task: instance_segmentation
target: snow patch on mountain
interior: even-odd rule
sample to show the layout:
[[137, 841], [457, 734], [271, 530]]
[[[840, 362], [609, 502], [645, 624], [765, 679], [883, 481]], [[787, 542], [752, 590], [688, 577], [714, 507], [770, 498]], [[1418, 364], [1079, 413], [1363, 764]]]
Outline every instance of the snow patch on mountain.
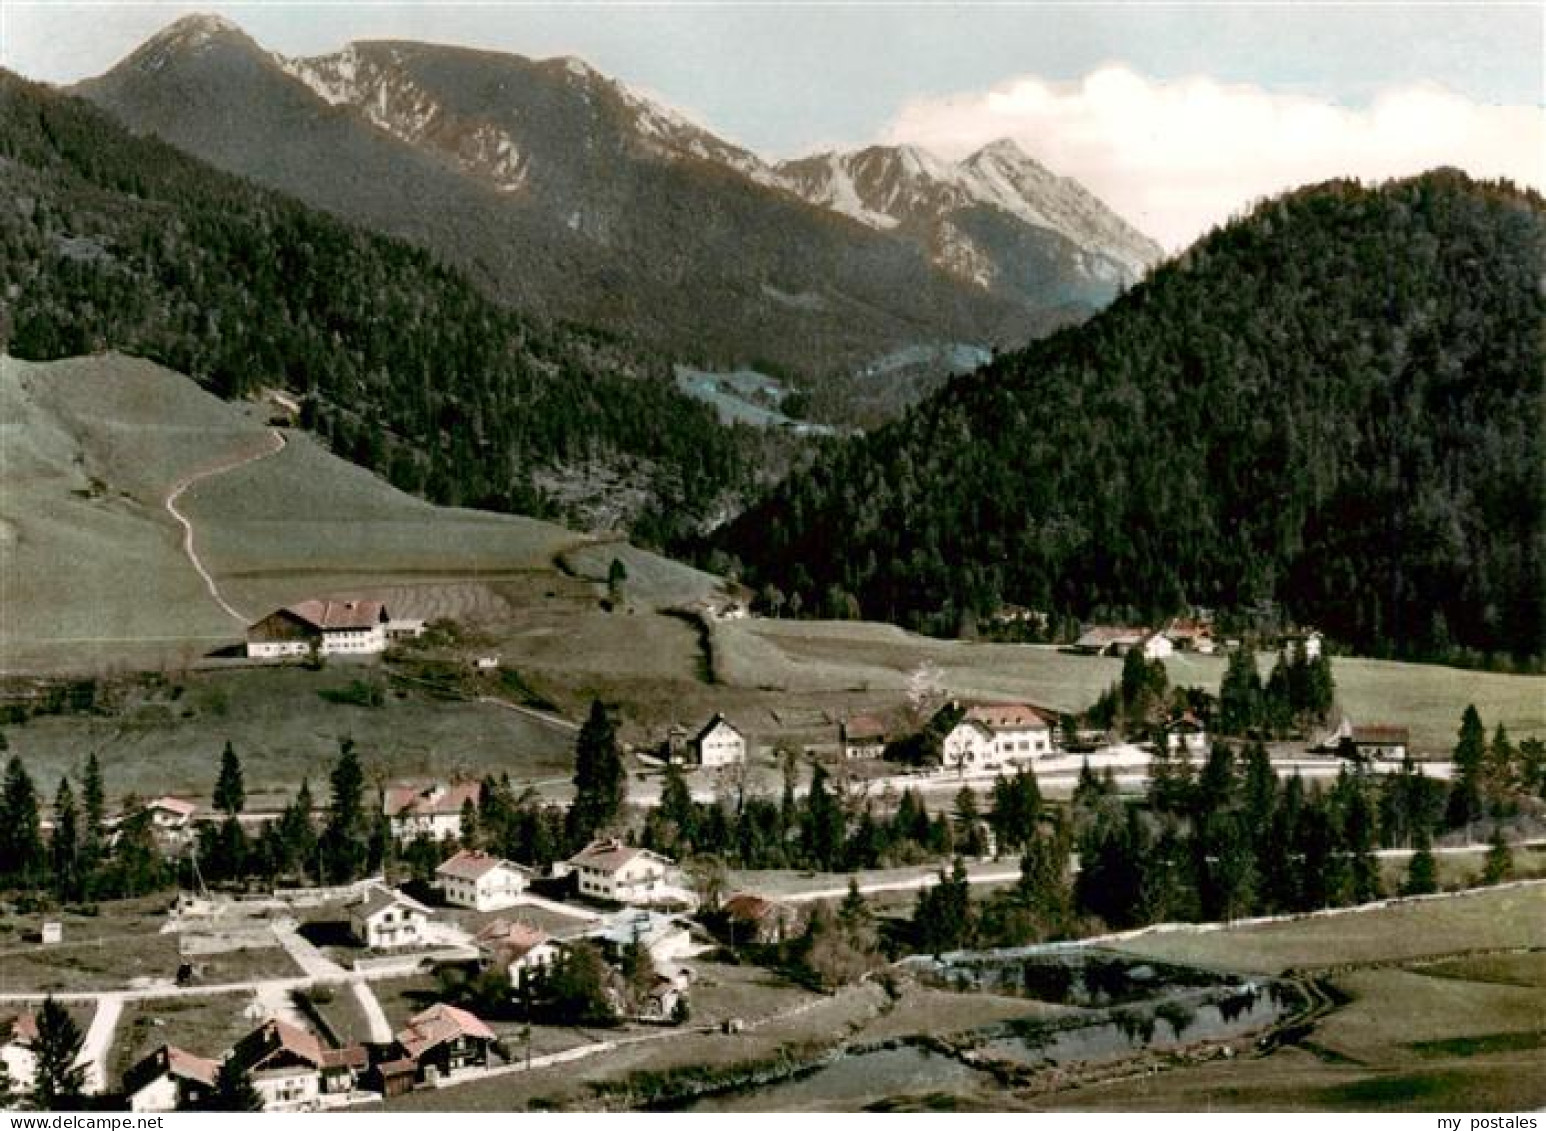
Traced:
[[411, 80], [389, 50], [384, 63], [349, 45], [333, 55], [310, 58], [273, 57], [278, 65], [330, 105], [353, 107], [375, 126], [405, 142], [437, 149], [464, 171], [486, 180], [501, 192], [514, 192], [524, 185], [528, 171], [515, 138], [488, 121], [463, 121], [448, 112], [435, 98]]
[[975, 243], [950, 219], [964, 208], [991, 206], [1031, 227], [1057, 233], [1078, 248], [1077, 262], [1087, 279], [1117, 286], [1136, 280], [1163, 254], [1157, 244], [1135, 230], [1075, 181], [1054, 175], [1008, 139], [993, 143], [959, 162], [948, 162], [916, 146], [874, 147], [847, 153], [825, 153], [780, 164], [773, 169], [782, 187], [803, 199], [882, 230], [900, 226], [930, 231], [929, 241], [937, 265], [980, 286], [990, 287], [999, 274], [990, 255]]

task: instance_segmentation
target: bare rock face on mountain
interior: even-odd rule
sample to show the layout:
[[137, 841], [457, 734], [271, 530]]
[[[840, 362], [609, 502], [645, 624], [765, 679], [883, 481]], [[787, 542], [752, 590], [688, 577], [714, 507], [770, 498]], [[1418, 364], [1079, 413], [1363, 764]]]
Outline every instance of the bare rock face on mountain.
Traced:
[[932, 343], [1014, 344], [1089, 313], [1137, 276], [1159, 252], [1075, 184], [1052, 176], [1024, 155], [993, 147], [956, 166], [898, 149], [773, 166], [571, 58], [545, 60], [410, 42], [362, 42], [327, 56], [292, 60], [268, 52], [224, 19], [195, 15], [176, 22], [105, 74], [77, 88], [138, 132], [153, 133], [193, 154], [371, 228], [415, 241], [465, 270], [495, 298], [544, 317], [592, 324], [684, 359], [710, 364], [767, 362], [811, 375], [848, 372], [896, 350]]
[[873, 147], [849, 153], [828, 153], [782, 164], [776, 168], [780, 181], [803, 198], [845, 214], [869, 226], [907, 236], [926, 248], [936, 266], [974, 285], [1030, 303], [1082, 302], [1099, 306], [1136, 281], [1162, 256], [1160, 248], [1116, 215], [1077, 182], [1053, 175], [1010, 140], [999, 140], [954, 164], [913, 146]]

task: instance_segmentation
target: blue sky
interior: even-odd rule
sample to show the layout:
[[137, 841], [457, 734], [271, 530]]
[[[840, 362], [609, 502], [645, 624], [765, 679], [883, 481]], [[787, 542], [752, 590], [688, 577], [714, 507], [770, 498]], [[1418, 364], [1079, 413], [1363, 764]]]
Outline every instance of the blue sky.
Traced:
[[[217, 11], [238, 23], [263, 46], [291, 55], [330, 52], [351, 39], [395, 37], [450, 42], [541, 57], [571, 53], [766, 156], [781, 157], [878, 141], [916, 141], [955, 154], [998, 131], [1017, 139], [1057, 172], [1077, 176], [1126, 211], [1169, 244], [1191, 237], [1199, 226], [1294, 174], [1280, 165], [1303, 160], [1305, 179], [1336, 171], [1381, 177], [1445, 159], [1485, 175], [1505, 173], [1539, 185], [1542, 179], [1543, 10], [1541, 5], [1292, 4], [882, 4], [156, 3], [77, 4], [42, 0], [3, 0], [0, 64], [36, 79], [65, 83], [103, 71], [161, 27], [189, 11]], [[1202, 135], [1225, 155], [1216, 167], [1195, 155], [1168, 197], [1139, 194], [1136, 179], [1169, 176], [1152, 162]], [[1277, 129], [1291, 140], [1280, 161], [1261, 143]], [[1435, 111], [1453, 133], [1428, 136], [1419, 119]], [[1206, 181], [1260, 168], [1262, 175], [1208, 190]], [[1327, 147], [1304, 146], [1307, 127], [1337, 135]], [[1192, 203], [1190, 214], [1171, 213], [1177, 196]], [[1400, 102], [1417, 91], [1431, 101]], [[1114, 133], [1101, 147], [1090, 134]], [[1135, 140], [1132, 121], [1148, 123]]]

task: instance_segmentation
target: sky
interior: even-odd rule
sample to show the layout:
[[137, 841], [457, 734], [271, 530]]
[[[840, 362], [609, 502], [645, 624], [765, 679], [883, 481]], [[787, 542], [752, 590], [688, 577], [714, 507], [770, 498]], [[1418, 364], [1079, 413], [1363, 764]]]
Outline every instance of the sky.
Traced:
[[219, 2], [0, 0], [0, 64], [33, 79], [64, 84], [102, 72], [163, 26], [189, 11], [219, 11], [267, 48], [289, 55], [325, 54], [353, 39], [406, 38], [467, 45], [537, 57], [573, 55], [769, 159], [877, 143], [914, 143], [953, 158], [1007, 135], [1053, 171], [1079, 180], [1133, 223], [1172, 250], [1275, 191], [1334, 176], [1390, 177], [1445, 164], [1546, 188], [1546, 6], [1539, 3], [1149, 3], [885, 3], [877, 2], [471, 3]]

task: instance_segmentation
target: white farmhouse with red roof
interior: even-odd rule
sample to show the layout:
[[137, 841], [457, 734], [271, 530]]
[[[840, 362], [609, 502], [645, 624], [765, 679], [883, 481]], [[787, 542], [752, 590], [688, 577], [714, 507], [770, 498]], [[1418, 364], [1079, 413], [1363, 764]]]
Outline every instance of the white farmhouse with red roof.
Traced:
[[311, 599], [279, 609], [251, 625], [247, 631], [247, 655], [252, 658], [270, 659], [307, 656], [314, 651], [323, 655], [365, 655], [383, 652], [391, 640], [406, 636], [418, 636], [423, 630], [422, 620], [393, 620], [383, 602], [374, 600], [347, 600]]
[[992, 770], [1050, 755], [1053, 751], [1051, 726], [1055, 720], [1049, 712], [1021, 703], [987, 703], [970, 705], [962, 712], [957, 704], [953, 709], [960, 712], [959, 718], [942, 740], [942, 761], [945, 766], [966, 770]]
[[461, 851], [436, 868], [437, 883], [448, 903], [482, 912], [507, 908], [519, 902], [532, 876], [531, 869], [482, 851]]
[[481, 784], [475, 781], [444, 783], [398, 783], [387, 786], [383, 792], [383, 813], [388, 818], [394, 838], [400, 841], [411, 841], [422, 835], [432, 840], [460, 839], [462, 832], [462, 816], [464, 807], [469, 803], [476, 808], [481, 794]]

